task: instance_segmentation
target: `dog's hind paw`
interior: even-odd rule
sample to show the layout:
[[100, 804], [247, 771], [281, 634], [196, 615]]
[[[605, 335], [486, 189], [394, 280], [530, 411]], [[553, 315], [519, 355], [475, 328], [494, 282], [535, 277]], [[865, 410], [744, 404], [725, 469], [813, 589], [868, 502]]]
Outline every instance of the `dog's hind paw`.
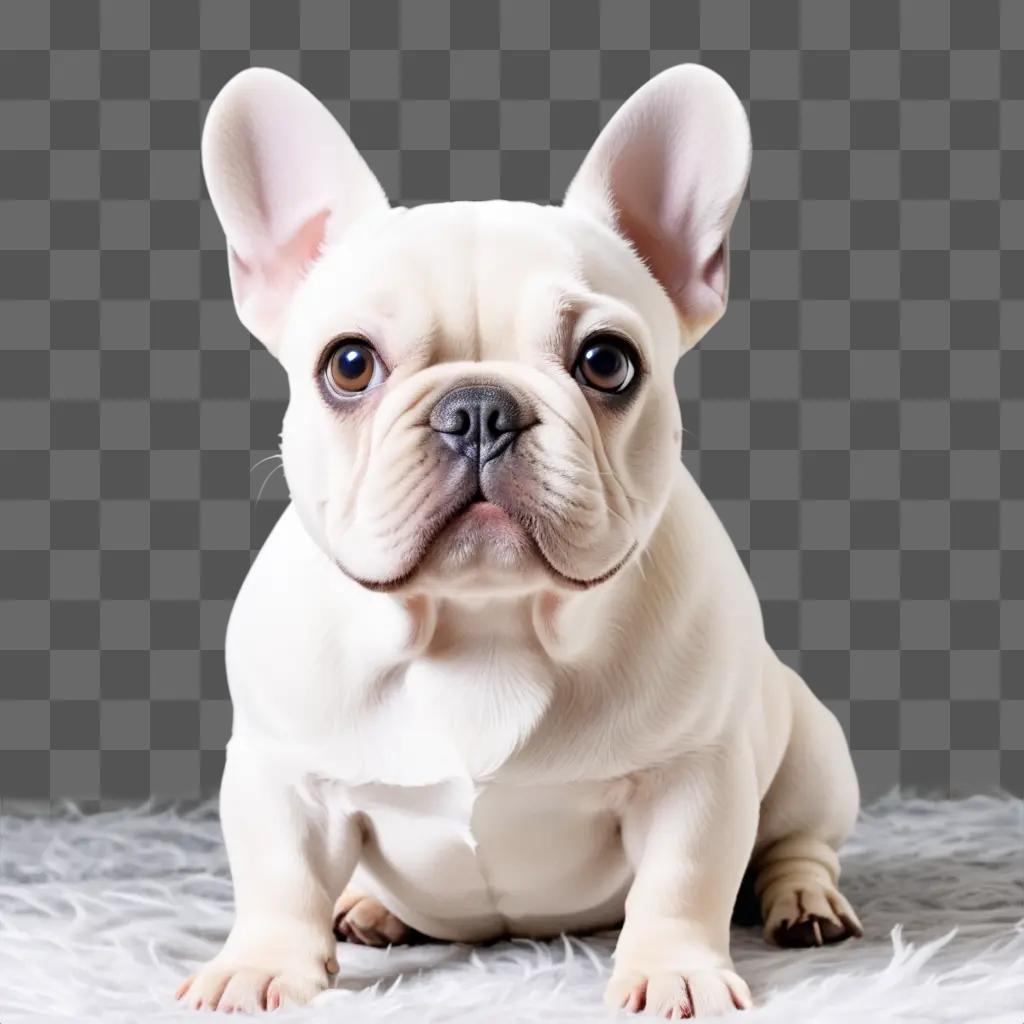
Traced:
[[840, 942], [848, 938], [863, 936], [863, 930], [855, 912], [846, 899], [836, 888], [814, 881], [779, 892], [772, 901], [765, 918], [764, 934], [767, 940], [779, 946], [789, 948], [821, 946]]
[[359, 890], [347, 888], [337, 900], [334, 910], [333, 926], [335, 935], [339, 940], [375, 947], [408, 943], [414, 935], [413, 930], [393, 914], [375, 897]]

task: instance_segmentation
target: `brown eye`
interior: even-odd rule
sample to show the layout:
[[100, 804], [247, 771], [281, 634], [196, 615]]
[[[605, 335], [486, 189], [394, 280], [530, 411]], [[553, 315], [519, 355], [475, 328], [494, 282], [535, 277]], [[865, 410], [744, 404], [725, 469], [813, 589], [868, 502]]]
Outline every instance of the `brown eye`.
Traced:
[[636, 361], [631, 346], [615, 334], [597, 334], [585, 341], [576, 362], [573, 375], [581, 385], [609, 394], [617, 394], [626, 390], [634, 378], [636, 371]]
[[359, 339], [340, 339], [328, 355], [323, 372], [324, 380], [331, 391], [340, 397], [351, 398], [364, 392], [383, 381], [385, 374], [381, 360], [369, 342]]

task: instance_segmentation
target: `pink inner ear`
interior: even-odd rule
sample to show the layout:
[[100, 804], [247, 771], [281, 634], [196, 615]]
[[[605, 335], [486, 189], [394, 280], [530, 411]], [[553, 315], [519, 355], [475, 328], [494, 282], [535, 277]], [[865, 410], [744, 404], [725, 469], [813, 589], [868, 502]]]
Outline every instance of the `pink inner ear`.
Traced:
[[724, 311], [728, 284], [728, 253], [726, 237], [745, 184], [750, 161], [750, 138], [745, 112], [737, 96], [716, 73], [694, 65], [682, 65], [662, 72], [630, 98], [602, 131], [569, 188], [566, 199], [611, 224], [626, 239], [667, 293], [687, 327], [687, 342], [692, 345]]
[[302, 277], [319, 256], [325, 239], [327, 222], [330, 216], [330, 210], [324, 209], [308, 219], [278, 251], [274, 268], [277, 275], [282, 275], [289, 281], [294, 282]]
[[619, 233], [628, 239], [638, 254], [674, 301], [680, 301], [691, 278], [692, 268], [689, 248], [684, 238], [671, 237], [661, 224], [653, 223], [643, 210], [636, 210], [622, 204], [616, 211], [616, 227]]
[[267, 68], [250, 68], [235, 76], [212, 102], [203, 132], [203, 164], [211, 199], [224, 228], [231, 254], [229, 263], [236, 308], [245, 326], [274, 352], [295, 290], [327, 243], [340, 242], [349, 226], [372, 211], [388, 209], [382, 188], [331, 112], [295, 81]]
[[698, 246], [691, 237], [691, 225], [685, 217], [664, 215], [661, 220], [654, 220], [645, 209], [635, 210], [624, 205], [615, 210], [616, 229], [631, 242], [635, 250], [686, 318], [698, 324], [714, 314], [725, 302], [727, 282], [726, 242], [721, 242], [701, 268], [699, 262]]
[[704, 279], [705, 283], [719, 299], [724, 302], [728, 283], [727, 277], [726, 244], [724, 240], [707, 262], [704, 269]]
[[289, 294], [318, 258], [323, 247], [330, 211], [325, 209], [310, 218], [282, 245], [251, 260], [246, 260], [232, 247], [230, 251], [230, 265], [239, 301], [249, 303], [260, 290], [273, 294]]
[[[697, 326], [716, 319], [725, 305], [728, 284], [727, 241], [716, 231], [711, 231], [711, 245], [717, 236], [721, 239], [709, 256], [704, 256], [706, 242], [702, 245], [701, 233], [707, 240], [709, 226], [697, 222], [697, 212], [693, 207], [693, 195], [674, 201], [658, 200], [658, 196], [675, 192], [671, 182], [648, 180], [633, 193], [623, 190], [614, 216], [616, 229], [627, 238], [687, 321]], [[641, 201], [630, 206], [629, 199], [638, 193]]]
[[[696, 148], [693, 141], [679, 132], [656, 132], [647, 127], [632, 136], [610, 163], [609, 182], [617, 231], [628, 239], [685, 318], [696, 325], [716, 316], [724, 305], [727, 286], [725, 243], [716, 226], [717, 201], [713, 191], [703, 179], [707, 171], [702, 165], [703, 150]], [[708, 242], [716, 246], [711, 254], [706, 256]]]

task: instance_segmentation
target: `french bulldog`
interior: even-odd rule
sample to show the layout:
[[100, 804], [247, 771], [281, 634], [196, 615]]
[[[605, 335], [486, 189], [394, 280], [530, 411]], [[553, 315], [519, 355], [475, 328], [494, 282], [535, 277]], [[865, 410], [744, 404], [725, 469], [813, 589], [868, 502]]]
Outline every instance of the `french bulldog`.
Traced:
[[290, 386], [280, 445], [291, 500], [245, 578], [227, 629], [226, 662], [235, 715], [219, 803], [235, 891], [236, 919], [222, 951], [178, 990], [187, 1006], [246, 1011], [311, 1000], [338, 970], [336, 931], [355, 941], [398, 942], [414, 934], [467, 942], [621, 927], [605, 995], [609, 1007], [685, 1018], [751, 1006], [751, 993], [730, 960], [730, 919], [745, 872], [753, 877], [767, 939], [786, 946], [831, 943], [861, 932], [855, 913], [837, 887], [839, 846], [858, 814], [858, 785], [840, 724], [766, 642], [757, 596], [727, 533], [680, 459], [682, 432], [673, 367], [725, 311], [728, 281], [727, 235], [748, 177], [752, 144], [743, 104], [720, 76], [698, 65], [681, 65], [660, 73], [621, 106], [586, 155], [560, 207], [505, 201], [443, 203], [396, 209], [334, 116], [300, 85], [271, 69], [246, 69], [226, 85], [210, 108], [201, 146], [208, 191], [227, 238], [233, 299], [241, 322], [282, 363]]

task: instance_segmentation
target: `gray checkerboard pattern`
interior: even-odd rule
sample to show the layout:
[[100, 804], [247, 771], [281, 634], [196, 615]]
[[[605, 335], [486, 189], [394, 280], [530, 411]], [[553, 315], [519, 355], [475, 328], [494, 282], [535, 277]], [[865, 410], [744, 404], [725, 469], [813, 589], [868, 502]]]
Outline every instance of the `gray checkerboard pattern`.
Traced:
[[221, 234], [202, 186], [197, 142], [207, 104], [230, 75], [251, 64], [274, 66], [300, 79], [337, 112], [396, 203], [488, 197], [556, 201], [602, 123], [654, 71], [693, 59], [720, 70], [749, 104], [756, 150], [751, 185], [734, 233], [732, 302], [725, 319], [677, 371], [691, 466], [719, 510], [759, 586], [771, 641], [805, 676], [847, 727], [867, 795], [895, 785], [964, 793], [1000, 785], [1024, 793], [1024, 3], [1002, 0], [203, 0], [0, 0], [0, 310], [0, 795], [28, 799], [71, 797], [100, 804], [155, 795], [193, 797], [216, 789], [230, 720], [221, 649], [230, 603], [251, 559], [284, 506], [286, 490], [271, 461], [285, 400], [284, 375], [234, 319]]

